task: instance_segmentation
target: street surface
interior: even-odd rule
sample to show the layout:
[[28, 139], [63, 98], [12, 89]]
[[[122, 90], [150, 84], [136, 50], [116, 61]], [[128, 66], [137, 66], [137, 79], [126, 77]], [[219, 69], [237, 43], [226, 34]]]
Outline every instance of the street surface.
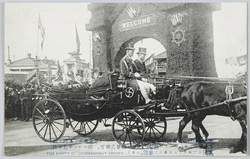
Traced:
[[[163, 138], [159, 142], [153, 143], [147, 143], [146, 141], [145, 146], [134, 149], [122, 149], [114, 139], [112, 135], [112, 127], [104, 127], [103, 123], [99, 123], [97, 129], [91, 134], [87, 136], [79, 136], [72, 131], [71, 127], [67, 128], [63, 138], [56, 143], [45, 142], [37, 136], [33, 128], [32, 122], [10, 121], [5, 121], [4, 140], [4, 152], [6, 156], [45, 156], [49, 157], [62, 156], [184, 156], [246, 156], [240, 152], [233, 154], [229, 153], [231, 145], [232, 146], [237, 142], [241, 136], [241, 127], [237, 121], [232, 121], [229, 117], [213, 116], [207, 116], [203, 123], [203, 124], [209, 133], [208, 142], [207, 140], [208, 148], [206, 151], [197, 147], [198, 146], [194, 141], [194, 134], [191, 129], [191, 123], [188, 124], [183, 133], [183, 138], [184, 144], [182, 144], [182, 148], [178, 148], [176, 140], [180, 118], [167, 118], [167, 131]], [[107, 122], [112, 124], [112, 118]]]

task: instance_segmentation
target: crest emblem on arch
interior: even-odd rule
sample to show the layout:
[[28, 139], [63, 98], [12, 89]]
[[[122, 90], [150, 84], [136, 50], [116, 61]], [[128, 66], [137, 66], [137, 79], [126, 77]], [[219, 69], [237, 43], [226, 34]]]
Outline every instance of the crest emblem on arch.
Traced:
[[140, 17], [141, 13], [141, 11], [138, 6], [132, 5], [130, 7], [129, 5], [126, 9], [127, 14], [128, 12], [129, 17], [133, 19], [136, 18]]

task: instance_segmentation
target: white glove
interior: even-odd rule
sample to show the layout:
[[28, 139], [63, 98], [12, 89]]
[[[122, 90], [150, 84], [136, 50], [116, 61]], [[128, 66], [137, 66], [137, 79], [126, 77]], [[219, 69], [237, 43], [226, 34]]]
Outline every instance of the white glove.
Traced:
[[135, 73], [135, 77], [138, 78], [140, 77], [140, 74], [136, 72]]

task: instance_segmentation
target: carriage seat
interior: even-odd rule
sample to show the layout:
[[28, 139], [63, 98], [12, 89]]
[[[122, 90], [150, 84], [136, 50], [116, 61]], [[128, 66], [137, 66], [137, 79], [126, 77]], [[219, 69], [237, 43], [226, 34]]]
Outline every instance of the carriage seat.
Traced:
[[122, 90], [126, 88], [127, 88], [127, 80], [126, 80], [122, 78], [120, 78], [120, 72], [116, 72], [118, 71], [111, 73], [110, 72], [109, 77], [110, 85], [112, 90], [116, 91], [118, 89], [122, 89]]
[[117, 82], [117, 88], [119, 89], [123, 89], [127, 88], [127, 80], [123, 79], [118, 79]]
[[92, 90], [89, 90], [88, 93], [91, 97], [92, 94], [92, 96], [97, 97], [103, 97], [106, 93], [110, 91], [110, 86], [105, 86], [107, 87], [102, 87], [96, 88]]

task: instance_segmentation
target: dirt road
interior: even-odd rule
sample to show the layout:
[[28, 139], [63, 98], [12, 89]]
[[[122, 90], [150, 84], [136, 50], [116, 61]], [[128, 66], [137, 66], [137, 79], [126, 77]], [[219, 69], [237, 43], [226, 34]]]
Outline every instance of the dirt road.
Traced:
[[[229, 153], [230, 149], [239, 139], [241, 135], [241, 127], [237, 121], [232, 121], [229, 117], [213, 116], [209, 116], [202, 122], [209, 133], [207, 144], [208, 144], [208, 150], [206, 151], [197, 147], [198, 146], [195, 142], [194, 138], [194, 134], [191, 129], [191, 123], [188, 124], [183, 133], [183, 139], [185, 143], [181, 145], [183, 148], [178, 148], [176, 141], [176, 137], [177, 135], [179, 122], [182, 118], [167, 118], [167, 132], [159, 142], [153, 143], [149, 143], [145, 142], [145, 146], [134, 149], [124, 149], [113, 139], [111, 127], [104, 127], [103, 124], [99, 124], [95, 132], [87, 136], [79, 136], [74, 133], [71, 128], [67, 128], [63, 138], [56, 143], [51, 143], [45, 142], [38, 137], [33, 128], [32, 122], [10, 121], [5, 121], [4, 140], [5, 156], [236, 156], [244, 156], [246, 155], [241, 153], [231, 154]], [[112, 119], [108, 122], [111, 123]]]

